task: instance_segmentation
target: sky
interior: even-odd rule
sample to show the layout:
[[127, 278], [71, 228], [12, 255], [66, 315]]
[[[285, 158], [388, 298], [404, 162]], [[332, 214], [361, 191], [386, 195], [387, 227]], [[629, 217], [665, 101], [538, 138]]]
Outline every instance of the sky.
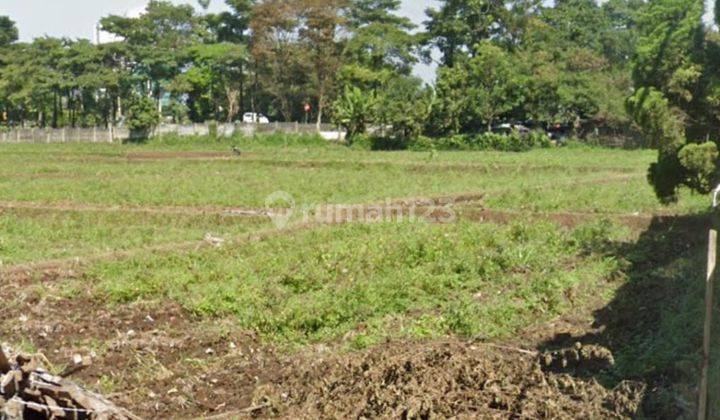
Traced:
[[[0, 0], [0, 15], [7, 15], [17, 23], [20, 33], [20, 41], [30, 41], [34, 38], [45, 36], [93, 39], [95, 26], [101, 17], [111, 14], [136, 15], [145, 8], [148, 0]], [[424, 20], [424, 10], [434, 4], [436, 0], [403, 0], [403, 4], [401, 14], [410, 18], [420, 25]], [[434, 66], [419, 65], [415, 70], [416, 74], [427, 81], [432, 81], [435, 73]], [[210, 10], [214, 11], [223, 10], [224, 0], [212, 0]], [[197, 5], [196, 0], [173, 0], [174, 3], [184, 3]]]

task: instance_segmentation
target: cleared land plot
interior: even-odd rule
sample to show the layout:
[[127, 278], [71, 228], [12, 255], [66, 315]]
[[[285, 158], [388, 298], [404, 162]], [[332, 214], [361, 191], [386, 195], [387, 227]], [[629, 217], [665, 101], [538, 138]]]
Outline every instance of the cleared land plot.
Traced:
[[[391, 415], [387, 407], [403, 407], [423, 415], [578, 416], [687, 415], [693, 410], [703, 292], [702, 269], [706, 221], [707, 198], [683, 194], [679, 203], [661, 207], [643, 177], [654, 153], [583, 149], [538, 151], [524, 154], [363, 152], [334, 147], [243, 144], [244, 156], [234, 157], [226, 144], [186, 144], [182, 145], [112, 146], [11, 146], [0, 149], [0, 255], [4, 268], [26, 264], [21, 273], [0, 270], [1, 340], [47, 355], [59, 371], [76, 353], [95, 354], [96, 364], [78, 378], [145, 417], [189, 417], [226, 413], [232, 416], [322, 416]], [[457, 205], [458, 220], [452, 223], [402, 222], [303, 225], [296, 215], [287, 231], [274, 230], [268, 218], [223, 214], [228, 209], [264, 210], [266, 196], [276, 191], [290, 192], [299, 204], [367, 205], [384, 201], [422, 203], [421, 198], [465, 196]], [[576, 342], [611, 350], [615, 364], [589, 362], [561, 372], [537, 359], [546, 350], [573, 348]], [[86, 263], [69, 271], [43, 262], [85, 258]], [[447, 388], [454, 398], [427, 397], [424, 387]]]

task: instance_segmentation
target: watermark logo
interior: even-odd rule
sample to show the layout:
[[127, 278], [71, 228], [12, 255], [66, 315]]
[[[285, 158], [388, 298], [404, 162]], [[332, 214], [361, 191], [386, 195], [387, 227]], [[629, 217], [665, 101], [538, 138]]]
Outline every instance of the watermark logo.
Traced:
[[285, 229], [290, 223], [294, 216], [298, 216], [303, 223], [336, 224], [356, 222], [367, 223], [379, 223], [415, 221], [422, 220], [437, 223], [450, 223], [456, 221], [455, 200], [451, 198], [438, 199], [386, 200], [382, 203], [365, 205], [347, 205], [339, 204], [305, 205], [299, 207], [294, 197], [288, 193], [281, 190], [268, 196], [265, 201], [266, 212], [278, 229]]
[[282, 191], [277, 191], [267, 197], [265, 201], [265, 207], [270, 218], [278, 229], [283, 229], [287, 227], [295, 213], [296, 205], [294, 197], [289, 193]]

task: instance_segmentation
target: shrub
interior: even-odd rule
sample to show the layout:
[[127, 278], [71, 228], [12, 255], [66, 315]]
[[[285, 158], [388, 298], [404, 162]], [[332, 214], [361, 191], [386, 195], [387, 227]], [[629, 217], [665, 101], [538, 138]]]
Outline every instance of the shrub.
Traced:
[[409, 144], [409, 149], [418, 151], [427, 150], [442, 150], [449, 151], [456, 150], [479, 151], [490, 150], [510, 152], [519, 152], [528, 151], [537, 148], [546, 148], [551, 147], [552, 143], [548, 136], [544, 133], [540, 132], [532, 132], [526, 135], [522, 135], [518, 133], [512, 133], [508, 135], [492, 133], [485, 133], [477, 135], [471, 135], [463, 134], [432, 139], [425, 137], [420, 137]]
[[127, 126], [132, 133], [131, 138], [141, 138], [146, 139], [150, 133], [160, 122], [160, 115], [153, 99], [144, 97], [136, 97], [129, 106], [127, 112]]
[[356, 135], [350, 146], [355, 150], [376, 151], [386, 151], [413, 150], [411, 146], [414, 143], [401, 137], [381, 136], [374, 136], [366, 134]]
[[297, 134], [274, 133], [270, 134], [257, 134], [251, 138], [241, 137], [242, 141], [255, 145], [277, 147], [328, 147], [330, 143], [319, 135], [317, 134]]

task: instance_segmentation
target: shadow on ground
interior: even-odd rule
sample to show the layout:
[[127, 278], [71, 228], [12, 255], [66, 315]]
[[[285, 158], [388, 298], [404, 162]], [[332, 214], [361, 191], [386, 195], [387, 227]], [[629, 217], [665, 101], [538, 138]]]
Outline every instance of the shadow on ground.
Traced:
[[[625, 379], [639, 380], [649, 384], [641, 415], [648, 418], [695, 418], [696, 414], [703, 327], [707, 241], [710, 218], [706, 216], [657, 217], [635, 243], [626, 244], [607, 244], [606, 253], [623, 261], [625, 281], [608, 304], [594, 313], [595, 332], [579, 337], [560, 334], [543, 344], [542, 350], [551, 350], [569, 346], [576, 342], [600, 345], [612, 350], [616, 363], [612, 370], [596, 375], [596, 379], [608, 386], [613, 386]], [[716, 316], [714, 324], [714, 361], [711, 395], [720, 395], [720, 332], [720, 316], [716, 306]], [[715, 399], [711, 404], [713, 418], [720, 418], [720, 402]]]

